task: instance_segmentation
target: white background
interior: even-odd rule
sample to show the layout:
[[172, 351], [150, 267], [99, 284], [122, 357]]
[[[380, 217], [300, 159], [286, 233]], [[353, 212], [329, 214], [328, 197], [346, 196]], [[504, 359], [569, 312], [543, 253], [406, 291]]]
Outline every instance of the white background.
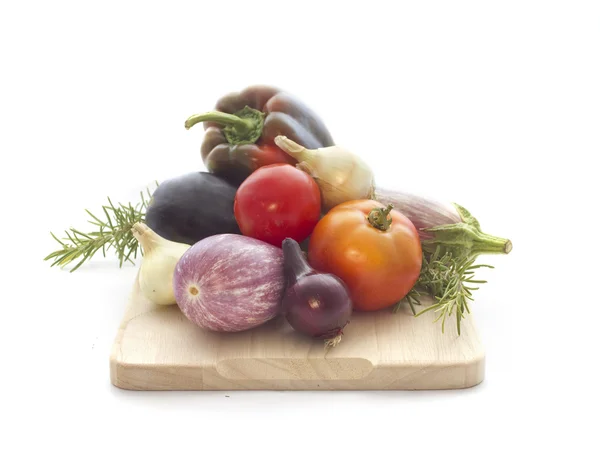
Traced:
[[[600, 143], [600, 3], [590, 1], [296, 2], [232, 1], [201, 2], [3, 2], [0, 8], [0, 113], [2, 272], [0, 458], [162, 458], [248, 458], [523, 458], [554, 453], [580, 459], [597, 458], [597, 397], [598, 261], [598, 158]], [[368, 159], [380, 184], [420, 191], [463, 204], [479, 218], [485, 231], [512, 239], [513, 253], [484, 260], [497, 267], [481, 274], [489, 281], [477, 294], [473, 310], [487, 353], [486, 381], [471, 390], [443, 392], [302, 393], [262, 392], [135, 393], [118, 390], [110, 385], [108, 359], [136, 268], [118, 268], [115, 259], [97, 259], [73, 273], [50, 267], [42, 258], [57, 247], [48, 232], [86, 226], [85, 208], [98, 210], [108, 196], [126, 202], [148, 183], [203, 168], [199, 153], [203, 129], [184, 130], [183, 122], [189, 115], [211, 109], [219, 96], [255, 83], [273, 84], [296, 94], [324, 118], [336, 141]]]

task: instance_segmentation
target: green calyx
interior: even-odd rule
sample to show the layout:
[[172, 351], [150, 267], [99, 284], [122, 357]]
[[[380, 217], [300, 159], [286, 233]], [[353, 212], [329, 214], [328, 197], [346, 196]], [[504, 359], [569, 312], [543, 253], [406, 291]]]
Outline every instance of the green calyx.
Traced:
[[482, 254], [507, 254], [511, 252], [512, 248], [512, 242], [507, 239], [494, 236], [487, 234], [482, 231], [479, 223], [476, 218], [472, 216], [470, 212], [458, 204], [454, 203], [461, 218], [462, 222], [454, 224], [443, 225], [422, 230], [433, 234], [433, 239], [421, 241], [424, 252], [433, 253], [439, 245], [440, 246], [457, 257], [476, 257]]
[[197, 123], [208, 121], [218, 123], [224, 125], [222, 131], [228, 143], [232, 145], [251, 144], [257, 142], [262, 134], [264, 123], [265, 114], [257, 109], [246, 106], [239, 111], [232, 114], [216, 111], [193, 115], [186, 120], [184, 128], [189, 129]]
[[[473, 300], [473, 292], [479, 289], [478, 285], [485, 284], [485, 280], [475, 279], [476, 270], [480, 268], [495, 268], [485, 264], [476, 264], [477, 257], [482, 254], [509, 254], [513, 248], [510, 240], [493, 236], [483, 232], [478, 221], [463, 207], [454, 203], [462, 222], [420, 230], [430, 233], [434, 238], [421, 240], [423, 251], [422, 265], [418, 280], [403, 300], [407, 302], [416, 317], [431, 311], [435, 312], [435, 322], [441, 320], [442, 334], [444, 331], [446, 320], [454, 316], [458, 335], [461, 335], [461, 321], [470, 312], [468, 303]], [[421, 295], [433, 296], [434, 302], [417, 313], [415, 307], [421, 304]], [[400, 303], [394, 307], [394, 311], [399, 311], [401, 307]]]
[[393, 204], [389, 204], [386, 208], [375, 208], [371, 210], [367, 218], [368, 222], [374, 227], [382, 231], [387, 231], [390, 227], [392, 223], [392, 218], [389, 214], [393, 208]]

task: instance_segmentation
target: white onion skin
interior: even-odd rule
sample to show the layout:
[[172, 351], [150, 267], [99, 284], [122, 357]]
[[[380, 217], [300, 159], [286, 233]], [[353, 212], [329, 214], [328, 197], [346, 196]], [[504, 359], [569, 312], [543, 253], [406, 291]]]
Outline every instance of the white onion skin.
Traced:
[[285, 281], [283, 267], [283, 253], [280, 248], [242, 235], [225, 234], [208, 237], [193, 245], [182, 257], [177, 264], [173, 279], [173, 285], [177, 304], [187, 318], [201, 328], [221, 332], [237, 332], [250, 329], [265, 323], [281, 313], [281, 301], [285, 288]]

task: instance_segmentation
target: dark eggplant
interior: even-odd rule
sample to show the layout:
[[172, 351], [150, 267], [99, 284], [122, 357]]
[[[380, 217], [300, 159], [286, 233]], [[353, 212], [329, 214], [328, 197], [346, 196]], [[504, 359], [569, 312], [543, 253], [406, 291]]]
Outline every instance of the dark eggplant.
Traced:
[[145, 222], [151, 229], [164, 238], [171, 241], [193, 245], [197, 242], [212, 235], [223, 234], [241, 234], [233, 213], [233, 205], [237, 188], [228, 182], [210, 173], [201, 171], [186, 174], [163, 181], [154, 192], [146, 213]]

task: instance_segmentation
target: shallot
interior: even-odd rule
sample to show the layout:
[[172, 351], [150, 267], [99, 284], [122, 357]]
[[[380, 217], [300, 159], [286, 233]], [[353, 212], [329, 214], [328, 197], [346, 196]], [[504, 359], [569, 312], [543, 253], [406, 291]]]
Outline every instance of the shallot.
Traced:
[[170, 241], [157, 234], [144, 223], [138, 222], [133, 225], [131, 231], [143, 249], [143, 258], [138, 277], [140, 289], [146, 298], [159, 305], [175, 305], [175, 296], [173, 290], [173, 276], [176, 265], [180, 258], [191, 246], [186, 244]]
[[291, 326], [297, 331], [313, 337], [325, 339], [325, 348], [336, 346], [340, 342], [344, 327], [349, 322], [353, 307], [350, 295], [347, 287], [341, 279], [334, 275], [315, 271], [306, 261], [298, 243], [290, 238], [286, 238], [282, 244], [284, 257], [284, 267], [286, 279], [286, 289], [282, 303], [283, 313]]

